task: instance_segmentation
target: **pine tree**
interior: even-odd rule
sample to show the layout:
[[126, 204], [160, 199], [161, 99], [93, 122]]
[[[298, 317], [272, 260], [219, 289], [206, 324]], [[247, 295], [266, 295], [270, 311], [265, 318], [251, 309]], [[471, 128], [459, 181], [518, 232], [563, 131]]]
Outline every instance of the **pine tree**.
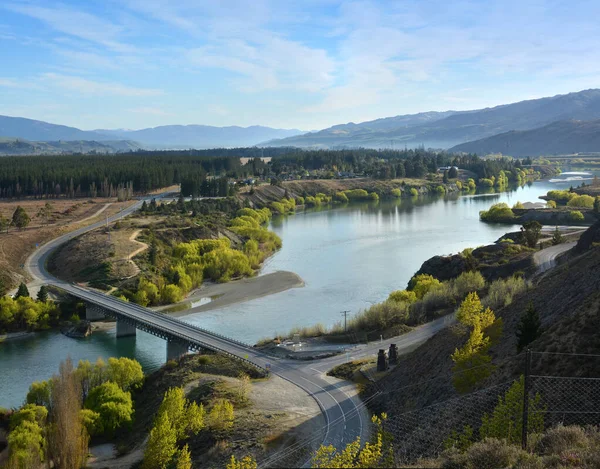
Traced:
[[187, 443], [180, 451], [178, 455], [176, 469], [192, 469], [191, 456]]
[[15, 299], [21, 297], [29, 297], [30, 295], [27, 287], [25, 283], [21, 282], [18, 288], [17, 292], [15, 296]]
[[175, 428], [171, 424], [167, 412], [161, 412], [158, 415], [153, 428], [150, 433], [144, 456], [143, 469], [166, 469], [172, 461], [177, 451], [177, 437]]
[[37, 300], [41, 302], [47, 302], [48, 298], [48, 290], [46, 286], [44, 285], [42, 285], [39, 290], [37, 296]]
[[21, 206], [17, 206], [13, 215], [12, 219], [12, 223], [20, 230], [28, 226], [30, 222], [30, 217], [26, 212]]
[[521, 317], [517, 329], [516, 334], [518, 342], [517, 347], [518, 352], [535, 340], [541, 335], [541, 324], [539, 315], [532, 302], [530, 302], [526, 311]]
[[556, 245], [560, 244], [564, 241], [560, 231], [556, 226], [552, 239], [552, 245]]

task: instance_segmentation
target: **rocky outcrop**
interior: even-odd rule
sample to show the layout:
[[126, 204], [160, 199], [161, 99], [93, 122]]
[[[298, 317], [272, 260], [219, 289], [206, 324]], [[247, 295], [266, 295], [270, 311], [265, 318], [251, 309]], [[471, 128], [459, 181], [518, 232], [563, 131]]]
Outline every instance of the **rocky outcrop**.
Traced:
[[68, 337], [75, 338], [83, 338], [87, 337], [92, 334], [92, 329], [90, 321], [82, 320], [74, 323], [68, 323], [61, 327], [61, 332]]

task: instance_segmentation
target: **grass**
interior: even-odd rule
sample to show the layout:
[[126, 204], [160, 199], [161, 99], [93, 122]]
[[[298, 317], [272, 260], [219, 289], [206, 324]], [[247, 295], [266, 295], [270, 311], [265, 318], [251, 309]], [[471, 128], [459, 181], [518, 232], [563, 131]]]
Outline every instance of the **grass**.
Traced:
[[327, 375], [330, 376], [345, 380], [356, 381], [357, 374], [364, 365], [375, 363], [375, 362], [372, 358], [365, 359], [352, 361], [338, 365], [333, 368], [327, 372]]

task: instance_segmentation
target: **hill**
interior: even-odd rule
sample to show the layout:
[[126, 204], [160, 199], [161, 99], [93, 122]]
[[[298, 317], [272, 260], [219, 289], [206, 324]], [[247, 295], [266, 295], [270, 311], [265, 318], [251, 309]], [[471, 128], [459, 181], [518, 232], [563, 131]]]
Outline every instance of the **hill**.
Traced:
[[500, 153], [517, 157], [575, 153], [600, 151], [600, 120], [584, 121], [569, 120], [556, 122], [536, 129], [524, 131], [512, 131], [455, 146], [448, 151], [459, 152], [475, 153], [482, 155], [493, 153]]
[[116, 141], [103, 141], [103, 142], [83, 140], [67, 141], [30, 141], [17, 138], [0, 138], [0, 156], [36, 155], [47, 154], [94, 153], [109, 153], [124, 152], [141, 148], [141, 146], [135, 142], [122, 140]]
[[85, 131], [72, 127], [61, 125], [52, 124], [47, 122], [19, 117], [0, 116], [0, 137], [9, 137], [35, 141], [55, 141], [64, 140], [68, 141], [83, 140], [111, 140], [111, 137], [92, 131]]
[[585, 121], [600, 119], [600, 89], [592, 89], [569, 94], [520, 102], [472, 111], [437, 113], [424, 113], [411, 116], [399, 116], [368, 122], [333, 127], [321, 131], [279, 140], [266, 142], [265, 146], [287, 146], [329, 148], [338, 147], [358, 147], [383, 148], [407, 146], [414, 147], [421, 145], [437, 148], [449, 148], [459, 144], [488, 137], [513, 130], [529, 130], [544, 126], [554, 122], [572, 119]]

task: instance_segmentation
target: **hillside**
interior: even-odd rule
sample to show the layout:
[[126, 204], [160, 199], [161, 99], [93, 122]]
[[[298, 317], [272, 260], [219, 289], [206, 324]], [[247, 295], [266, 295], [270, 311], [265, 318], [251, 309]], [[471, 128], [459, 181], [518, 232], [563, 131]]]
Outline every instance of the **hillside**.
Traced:
[[30, 141], [17, 138], [0, 138], [0, 156], [35, 155], [81, 153], [112, 153], [129, 151], [141, 148], [136, 142], [124, 140], [106, 141], [101, 142], [85, 140], [65, 141]]
[[455, 146], [448, 151], [457, 152], [475, 153], [482, 155], [497, 153], [518, 157], [589, 152], [595, 152], [600, 151], [600, 120], [586, 121], [569, 120], [556, 122], [536, 129], [524, 131], [512, 131]]
[[72, 127], [62, 125], [58, 125], [36, 120], [18, 117], [0, 116], [0, 137], [10, 137], [34, 141], [55, 141], [64, 140], [68, 141], [83, 140], [112, 140], [112, 138], [93, 131], [85, 131]]
[[[579, 92], [539, 99], [525, 101], [483, 109], [470, 111], [441, 113], [425, 118], [429, 113], [414, 115], [415, 119], [406, 119], [411, 116], [400, 116], [369, 122], [332, 127], [315, 133], [267, 142], [265, 146], [288, 146], [325, 148], [338, 147], [359, 147], [382, 148], [425, 145], [425, 147], [444, 148], [514, 130], [520, 131], [533, 129], [547, 125], [553, 122], [571, 119], [580, 120], [591, 120], [600, 119], [600, 89], [592, 89]], [[422, 122], [418, 122], [417, 116], [421, 116]]]
[[[540, 391], [548, 411], [556, 411], [562, 404], [570, 406], [567, 410], [584, 410], [600, 404], [597, 398], [587, 394], [583, 387], [574, 388], [587, 381], [577, 381], [573, 378], [597, 377], [600, 358], [567, 354], [600, 354], [600, 345], [596, 333], [600, 319], [600, 278], [597, 274], [600, 264], [600, 247], [591, 241], [598, 238], [600, 224], [596, 224], [580, 242], [579, 251], [568, 255], [559, 266], [535, 281], [533, 286], [520, 296], [515, 297], [509, 305], [495, 310], [497, 317], [502, 318], [504, 327], [500, 339], [490, 350], [494, 369], [489, 377], [478, 383], [476, 393], [460, 396], [452, 385], [452, 353], [466, 342], [468, 334], [465, 325], [455, 325], [443, 330], [413, 352], [400, 358], [398, 366], [380, 381], [369, 388], [363, 397], [375, 396], [369, 407], [376, 412], [386, 411], [393, 419], [395, 441], [401, 441], [407, 451], [432, 457], [444, 448], [442, 444], [452, 428], [461, 431], [464, 425], [480, 423], [483, 412], [489, 412], [498, 401], [498, 395], [525, 371], [525, 355], [517, 353], [516, 331], [519, 320], [531, 301], [541, 318], [542, 335], [528, 345], [534, 352], [531, 364], [531, 374], [541, 378], [532, 379], [533, 388]], [[580, 412], [551, 413], [545, 416], [546, 427], [562, 422], [582, 424]], [[541, 379], [548, 376], [562, 377], [553, 381]], [[429, 429], [427, 436], [418, 431], [423, 427]], [[577, 395], [577, 400], [568, 400], [569, 393]]]

